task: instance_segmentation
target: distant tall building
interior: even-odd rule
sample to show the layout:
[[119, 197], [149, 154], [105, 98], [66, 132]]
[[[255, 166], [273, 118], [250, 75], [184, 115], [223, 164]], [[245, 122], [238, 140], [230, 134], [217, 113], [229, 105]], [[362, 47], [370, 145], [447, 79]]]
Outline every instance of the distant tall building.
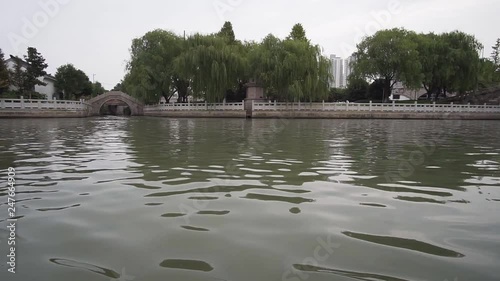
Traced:
[[335, 55], [331, 55], [330, 58], [332, 62], [332, 71], [334, 80], [331, 87], [338, 88], [346, 88], [348, 84], [348, 78], [352, 71], [352, 62], [354, 62], [354, 58], [352, 56], [346, 59], [343, 59]]
[[343, 87], [344, 75], [344, 62], [342, 58], [338, 57], [335, 55], [331, 55], [330, 58], [332, 62], [332, 63], [333, 85], [332, 83], [331, 87], [336, 88], [341, 88]]

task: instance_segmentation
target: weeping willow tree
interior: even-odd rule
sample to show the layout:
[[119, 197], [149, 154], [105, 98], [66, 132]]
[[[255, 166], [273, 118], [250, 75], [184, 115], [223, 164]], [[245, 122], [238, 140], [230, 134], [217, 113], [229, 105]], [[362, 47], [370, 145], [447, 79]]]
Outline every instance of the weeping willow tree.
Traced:
[[125, 86], [130, 93], [135, 96], [146, 102], [157, 102], [162, 96], [168, 101], [177, 92], [180, 100], [187, 98], [189, 87], [189, 82], [181, 77], [175, 70], [173, 66], [173, 61], [184, 51], [184, 40], [179, 36], [171, 32], [159, 29], [147, 33], [143, 36], [133, 40], [130, 52], [131, 58], [127, 66], [128, 73], [125, 77], [124, 82]]
[[131, 57], [123, 83], [128, 92], [148, 103], [157, 102], [162, 95], [168, 101], [173, 94], [178, 93], [184, 102], [189, 92], [196, 98], [202, 98], [209, 102], [221, 102], [229, 92], [244, 92], [244, 84], [251, 79], [259, 80], [266, 88], [269, 97], [289, 101], [319, 101], [327, 96], [331, 77], [330, 61], [321, 55], [320, 48], [312, 44], [305, 36], [305, 32], [300, 25], [296, 25], [290, 36], [283, 40], [279, 39], [272, 35], [267, 36], [262, 42], [241, 42], [235, 39], [231, 24], [226, 22], [220, 32], [208, 35], [196, 34], [186, 39], [173, 33], [162, 30], [155, 30], [147, 33], [142, 37], [132, 40]]
[[190, 81], [190, 85], [194, 96], [199, 98], [202, 97], [209, 102], [218, 102], [224, 99], [226, 91], [237, 86], [240, 79], [244, 76], [246, 65], [246, 61], [242, 52], [242, 48], [237, 43], [233, 44], [229, 44], [227, 38], [215, 35], [207, 35], [195, 34], [187, 39], [186, 44], [186, 48], [182, 54], [176, 58], [173, 65], [175, 70], [183, 77]]
[[260, 45], [254, 47], [249, 56], [250, 62], [254, 77], [266, 87], [268, 97], [288, 101], [320, 101], [328, 96], [329, 84], [332, 78], [330, 61], [325, 57], [321, 55], [320, 47], [310, 44], [308, 40], [292, 39], [292, 36], [285, 40], [281, 40], [273, 35], [268, 35]]

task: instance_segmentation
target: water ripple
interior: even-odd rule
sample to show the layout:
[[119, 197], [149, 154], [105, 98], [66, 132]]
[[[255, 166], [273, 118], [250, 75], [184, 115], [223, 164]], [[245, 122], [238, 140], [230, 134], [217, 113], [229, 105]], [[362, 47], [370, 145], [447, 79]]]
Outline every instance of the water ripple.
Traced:
[[447, 249], [417, 240], [397, 237], [385, 236], [381, 236], [359, 233], [344, 231], [343, 234], [349, 237], [365, 241], [382, 245], [394, 247], [416, 251], [424, 253], [438, 256], [456, 258], [461, 258], [465, 256], [465, 255], [449, 249]]

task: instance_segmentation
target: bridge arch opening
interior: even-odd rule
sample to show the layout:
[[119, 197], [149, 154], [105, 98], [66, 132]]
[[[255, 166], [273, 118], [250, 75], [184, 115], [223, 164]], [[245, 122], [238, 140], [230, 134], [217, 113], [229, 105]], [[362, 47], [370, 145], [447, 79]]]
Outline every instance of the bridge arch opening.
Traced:
[[120, 100], [110, 100], [103, 102], [99, 109], [99, 115], [102, 116], [110, 115], [115, 116], [132, 116], [132, 112], [131, 107], [127, 102]]
[[89, 113], [91, 115], [117, 115], [134, 116], [138, 116], [143, 115], [144, 104], [140, 102], [136, 99], [122, 92], [118, 91], [113, 91], [100, 95], [88, 101], [88, 104], [90, 104]]

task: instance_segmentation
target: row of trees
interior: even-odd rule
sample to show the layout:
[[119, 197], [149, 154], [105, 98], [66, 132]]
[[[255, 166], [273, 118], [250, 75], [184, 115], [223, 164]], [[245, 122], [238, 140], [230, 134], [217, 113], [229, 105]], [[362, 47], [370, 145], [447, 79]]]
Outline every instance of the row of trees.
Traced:
[[287, 38], [281, 39], [271, 34], [259, 42], [243, 42], [236, 40], [231, 23], [227, 21], [218, 33], [206, 35], [196, 34], [187, 38], [165, 30], [154, 30], [132, 41], [131, 58], [127, 67], [127, 73], [119, 88], [149, 103], [156, 102], [163, 96], [168, 102], [174, 94], [178, 94], [178, 102], [185, 102], [189, 95], [212, 102], [219, 101], [225, 98], [244, 98], [244, 84], [253, 79], [266, 88], [267, 98], [288, 101], [316, 101], [338, 99], [372, 99], [387, 100], [391, 94], [394, 84], [401, 81], [407, 88], [416, 89], [425, 88], [429, 97], [445, 96], [450, 92], [464, 94], [482, 87], [497, 85], [500, 81], [499, 63], [500, 39], [496, 44], [491, 60], [480, 58], [479, 54], [483, 47], [474, 36], [458, 31], [440, 34], [420, 34], [400, 28], [380, 31], [366, 38], [357, 46], [352, 67], [353, 73], [349, 78], [349, 87], [345, 90], [330, 89], [332, 77], [331, 62], [322, 55], [319, 46], [311, 44], [301, 24], [296, 24]]
[[[6, 63], [5, 56], [0, 48], [0, 96], [13, 87], [15, 96], [26, 96], [30, 98], [43, 98], [41, 95], [35, 92], [35, 86], [47, 86], [42, 78], [47, 74], [46, 70], [48, 65], [42, 55], [38, 52], [36, 48], [28, 47], [26, 55], [22, 58], [16, 57], [12, 57], [14, 64], [10, 70]], [[76, 69], [71, 63], [58, 68], [55, 77], [55, 82], [56, 94], [59, 98], [72, 99], [79, 99], [85, 96], [95, 96], [106, 92], [100, 82], [91, 83], [87, 75], [82, 70]]]
[[355, 81], [360, 79], [374, 81], [380, 81], [383, 85], [383, 99], [387, 99], [391, 94], [392, 88], [396, 82], [402, 82], [407, 88], [416, 89], [425, 88], [429, 96], [445, 96], [451, 92], [463, 94], [473, 91], [480, 87], [486, 87], [498, 84], [500, 80], [499, 63], [499, 54], [500, 40], [497, 41], [491, 60], [479, 58], [483, 47], [474, 36], [457, 31], [440, 34], [420, 34], [403, 29], [396, 28], [377, 32], [372, 36], [366, 38], [357, 46], [357, 50], [354, 55], [355, 61], [352, 66], [354, 72], [349, 81]]
[[321, 55], [319, 46], [311, 44], [306, 37], [303, 27], [299, 24], [295, 25], [287, 38], [281, 39], [269, 34], [262, 42], [243, 42], [236, 40], [231, 23], [227, 21], [220, 31], [214, 34], [196, 34], [186, 38], [165, 30], [154, 30], [132, 41], [131, 58], [127, 67], [127, 73], [121, 84], [120, 88], [148, 103], [157, 102], [163, 96], [168, 102], [174, 94], [178, 94], [178, 102], [185, 102], [189, 95], [212, 102], [221, 101], [225, 98], [244, 98], [244, 85], [248, 82], [254, 80], [265, 87], [268, 97], [289, 101], [298, 100], [316, 100], [327, 96], [332, 75], [330, 61]]
[[[493, 48], [492, 59], [482, 59], [479, 54], [483, 47], [474, 36], [458, 31], [440, 34], [420, 34], [400, 28], [380, 31], [364, 39], [357, 47], [348, 89], [344, 91], [331, 90], [332, 70], [331, 62], [322, 55], [319, 46], [311, 44], [302, 25], [296, 24], [287, 38], [281, 39], [271, 34], [259, 42], [242, 42], [236, 39], [231, 23], [227, 21], [219, 32], [212, 34], [196, 34], [187, 37], [163, 30], [154, 30], [132, 41], [131, 56], [124, 79], [114, 89], [124, 91], [149, 103], [155, 103], [163, 96], [168, 102], [174, 94], [178, 94], [178, 102], [186, 102], [189, 95], [215, 103], [224, 99], [232, 100], [243, 99], [245, 95], [245, 83], [255, 81], [265, 87], [268, 98], [286, 101], [317, 101], [334, 99], [344, 93], [342, 99], [388, 99], [396, 82], [401, 82], [407, 87], [413, 89], [424, 87], [430, 96], [445, 96], [451, 92], [465, 94], [482, 87], [488, 87], [500, 83], [500, 38]], [[0, 93], [12, 85], [23, 95], [32, 91], [35, 85], [44, 84], [38, 78], [46, 74], [47, 63], [35, 48], [29, 48], [23, 60], [17, 57], [15, 69], [8, 71], [2, 55], [0, 66]], [[55, 76], [57, 92], [64, 93], [63, 98], [74, 99], [101, 94], [105, 91], [99, 82], [92, 84], [86, 74], [68, 63], [58, 68]]]

